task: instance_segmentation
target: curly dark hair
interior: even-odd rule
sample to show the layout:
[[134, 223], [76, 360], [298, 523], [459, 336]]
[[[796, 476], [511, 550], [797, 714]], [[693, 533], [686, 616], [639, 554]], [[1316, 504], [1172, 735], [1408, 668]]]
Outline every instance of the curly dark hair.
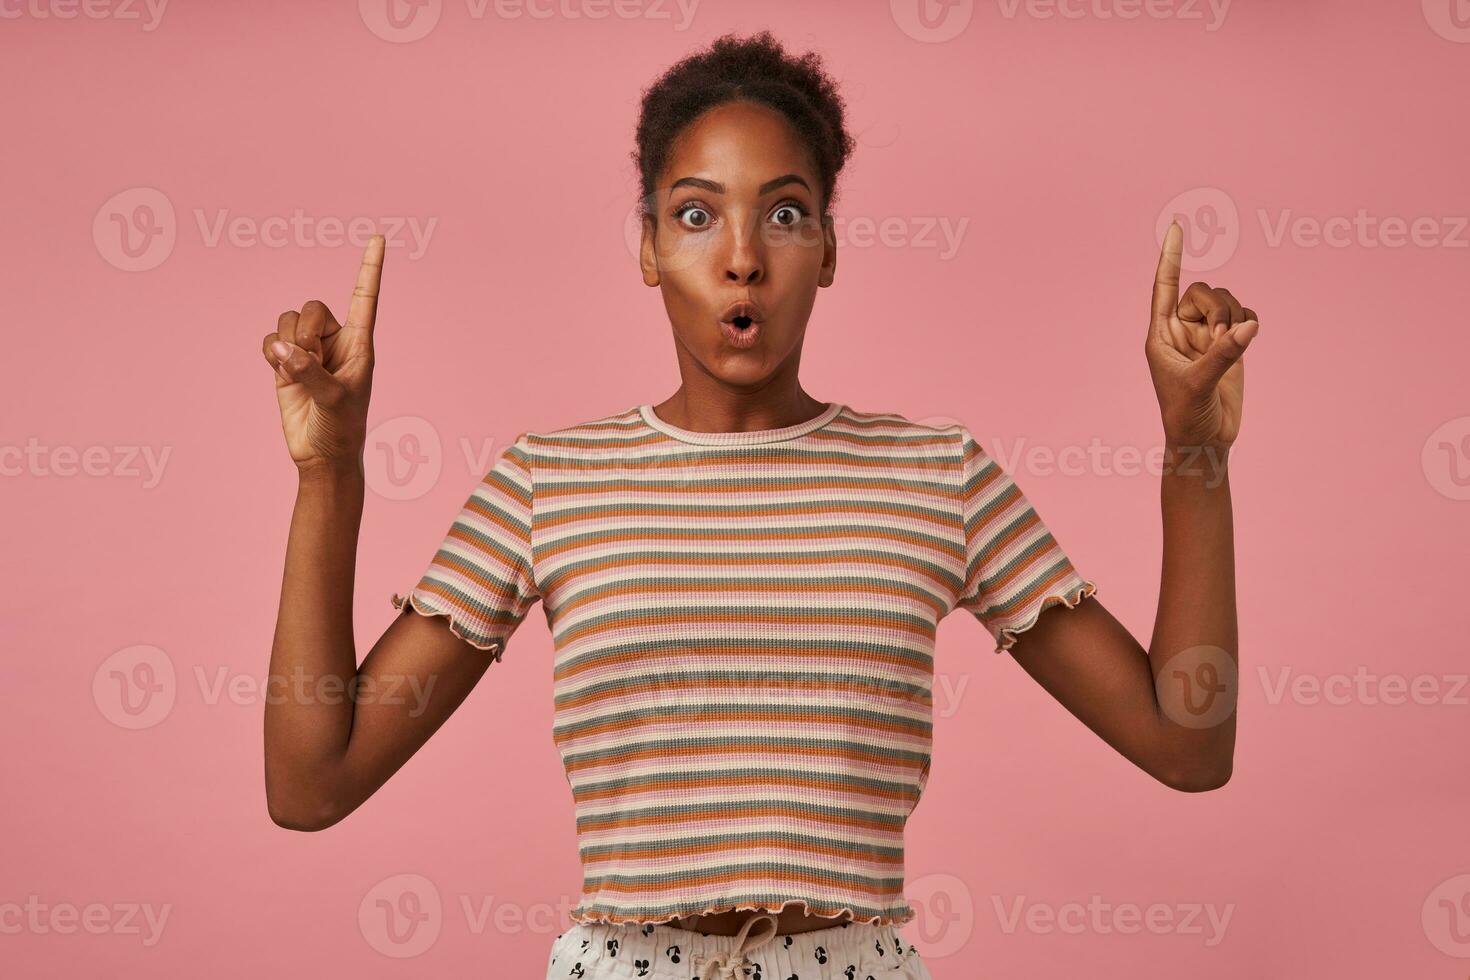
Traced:
[[798, 57], [789, 55], [768, 30], [743, 39], [731, 33], [720, 36], [706, 48], [689, 55], [664, 71], [643, 93], [633, 158], [641, 176], [642, 214], [651, 215], [657, 177], [667, 163], [674, 140], [694, 120], [708, 110], [725, 103], [742, 100], [763, 104], [781, 113], [810, 148], [819, 172], [823, 215], [828, 215], [837, 196], [837, 178], [856, 143], [843, 124], [845, 105], [832, 78], [825, 71], [820, 56], [812, 51]]

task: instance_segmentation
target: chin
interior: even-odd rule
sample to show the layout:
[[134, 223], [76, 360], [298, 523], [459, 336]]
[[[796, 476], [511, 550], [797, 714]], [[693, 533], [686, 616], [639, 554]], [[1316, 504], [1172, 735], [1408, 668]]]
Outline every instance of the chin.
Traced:
[[708, 373], [723, 383], [732, 387], [758, 387], [774, 374], [774, 366], [750, 352], [732, 352], [733, 356], [717, 357], [711, 362], [706, 362], [705, 367]]

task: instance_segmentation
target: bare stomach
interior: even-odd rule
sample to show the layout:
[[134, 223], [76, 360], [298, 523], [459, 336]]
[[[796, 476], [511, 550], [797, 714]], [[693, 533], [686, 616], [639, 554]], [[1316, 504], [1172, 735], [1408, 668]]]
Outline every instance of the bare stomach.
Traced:
[[[710, 935], [735, 936], [747, 920], [761, 914], [775, 914], [778, 922], [777, 935], [783, 935], [799, 933], [832, 927], [844, 921], [850, 921], [852, 916], [844, 912], [835, 917], [818, 916], [808, 913], [800, 906], [791, 905], [775, 913], [764, 912], [760, 910], [732, 910], [716, 913], [709, 913], [675, 919], [671, 924], [677, 927]], [[751, 927], [757, 930], [764, 927]]]

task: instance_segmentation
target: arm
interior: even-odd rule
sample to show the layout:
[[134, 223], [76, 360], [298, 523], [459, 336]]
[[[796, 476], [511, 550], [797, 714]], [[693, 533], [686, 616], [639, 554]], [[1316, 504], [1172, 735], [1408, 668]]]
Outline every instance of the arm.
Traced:
[[334, 824], [356, 808], [406, 762], [460, 704], [490, 663], [489, 657], [467, 656], [463, 640], [429, 617], [399, 616], [358, 666], [353, 634], [352, 613], [355, 557], [365, 493], [362, 460], [373, 359], [372, 339], [385, 241], [376, 235], [366, 251], [346, 320], [339, 326], [325, 305], [315, 300], [281, 316], [276, 331], [264, 337], [263, 352], [274, 371], [284, 433], [299, 476], [270, 663], [264, 722], [264, 770], [268, 813], [277, 825], [295, 830], [318, 830]]
[[[1063, 706], [1124, 757], [1167, 786], [1187, 792], [1220, 788], [1231, 776], [1236, 727], [1234, 708], [1237, 649], [1231, 511], [1228, 477], [1211, 489], [1215, 477], [1166, 472], [1161, 490], [1164, 530], [1161, 586], [1153, 636], [1146, 651], [1094, 596], [1071, 610], [1055, 605], [1041, 614], [1032, 628], [1020, 634], [1010, 651], [1015, 660]], [[1225, 690], [1215, 690], [1215, 680], [1229, 678]]]
[[1225, 291], [1194, 283], [1181, 301], [1177, 300], [1182, 230], [1171, 224], [1156, 277], [1153, 314], [1145, 347], [1164, 419], [1166, 446], [1161, 492], [1163, 547], [1160, 593], [1153, 635], [1146, 651], [1095, 597], [1071, 610], [1043, 612], [1009, 650], [1018, 663], [1061, 704], [1121, 754], [1164, 784], [1182, 791], [1205, 791], [1223, 786], [1232, 774], [1235, 739], [1238, 656], [1232, 513], [1228, 471], [1229, 448], [1238, 433], [1243, 396], [1244, 350], [1260, 327], [1256, 316]]
[[354, 565], [364, 494], [362, 469], [355, 465], [310, 467], [302, 471], [291, 526], [269, 674], [271, 680], [264, 721], [266, 799], [271, 820], [285, 828], [306, 831], [325, 829], [351, 813], [403, 766], [465, 699], [492, 661], [488, 656], [467, 655], [466, 642], [449, 631], [442, 617], [398, 616], [358, 666], [352, 627]]

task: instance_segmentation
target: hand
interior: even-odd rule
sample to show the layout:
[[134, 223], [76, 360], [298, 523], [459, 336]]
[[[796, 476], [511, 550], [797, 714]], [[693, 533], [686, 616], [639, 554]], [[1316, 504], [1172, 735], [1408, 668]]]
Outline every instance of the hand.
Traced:
[[263, 337], [263, 354], [276, 373], [276, 390], [288, 451], [299, 469], [326, 464], [359, 462], [364, 445], [373, 365], [373, 335], [385, 245], [384, 236], [374, 235], [366, 247], [345, 321], [340, 326], [326, 305], [317, 299], [306, 302], [299, 311], [288, 311], [279, 317], [277, 329]]
[[1167, 447], [1224, 453], [1239, 435], [1243, 407], [1244, 369], [1243, 353], [1260, 328], [1256, 312], [1242, 306], [1228, 290], [1197, 282], [1190, 286], [1181, 301], [1178, 295], [1183, 233], [1178, 223], [1171, 223], [1164, 240], [1154, 285], [1151, 320], [1144, 349], [1159, 402]]

